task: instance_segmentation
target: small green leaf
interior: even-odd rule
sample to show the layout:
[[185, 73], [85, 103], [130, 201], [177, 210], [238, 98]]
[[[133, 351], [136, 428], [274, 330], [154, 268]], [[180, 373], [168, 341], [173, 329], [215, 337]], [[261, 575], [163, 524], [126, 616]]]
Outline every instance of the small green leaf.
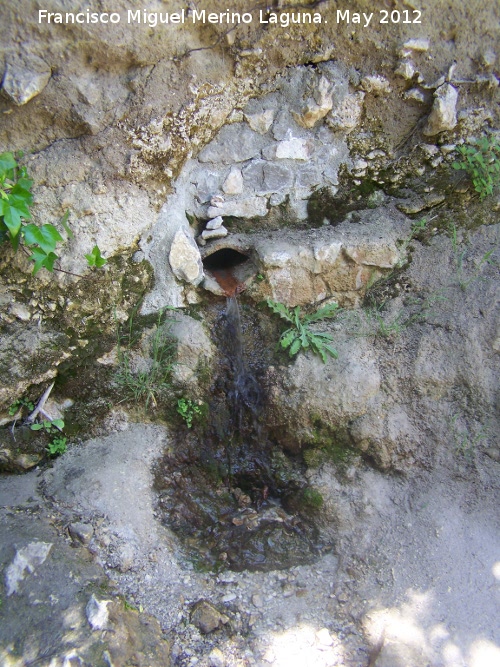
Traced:
[[7, 152], [0, 154], [0, 172], [6, 172], [17, 167], [17, 163], [12, 153], [10, 152]]
[[51, 424], [55, 426], [61, 430], [64, 428], [64, 421], [61, 419], [56, 419], [52, 420]]
[[70, 228], [68, 224], [69, 214], [70, 216], [70, 211], [71, 210], [67, 209], [60, 221], [61, 226], [63, 227], [66, 232], [68, 236], [68, 238], [74, 238], [74, 235]]
[[33, 274], [36, 275], [41, 268], [46, 268], [49, 272], [53, 272], [54, 263], [59, 258], [54, 252], [46, 253], [43, 249], [34, 247], [32, 250], [32, 254], [29, 259], [35, 262], [33, 270]]
[[30, 426], [31, 431], [32, 430], [37, 431], [43, 429], [43, 425], [38, 423], [35, 423]]
[[301, 339], [297, 338], [294, 342], [290, 348], [289, 353], [290, 357], [292, 357], [298, 353], [301, 347]]
[[34, 224], [29, 224], [24, 227], [24, 237], [27, 245], [37, 245], [48, 254], [54, 251], [58, 242], [63, 241], [62, 237], [56, 228], [50, 224], [45, 224], [39, 227]]
[[87, 260], [89, 267], [95, 267], [99, 268], [103, 266], [107, 263], [106, 259], [102, 257], [99, 247], [95, 245], [92, 250], [92, 254], [86, 254], [85, 256]]
[[17, 236], [21, 228], [21, 217], [17, 208], [11, 206], [9, 202], [3, 201], [3, 211], [4, 221], [9, 230], [12, 239]]
[[283, 333], [280, 339], [280, 344], [283, 349], [287, 349], [292, 343], [296, 337], [297, 333], [294, 329], [289, 329]]

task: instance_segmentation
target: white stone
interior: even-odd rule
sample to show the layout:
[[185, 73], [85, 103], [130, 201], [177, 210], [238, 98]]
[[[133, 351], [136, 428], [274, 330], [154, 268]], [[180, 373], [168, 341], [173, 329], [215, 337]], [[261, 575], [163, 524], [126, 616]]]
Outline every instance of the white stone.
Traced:
[[218, 229], [222, 226], [223, 222], [223, 220], [222, 216], [217, 216], [207, 222], [206, 227], [207, 230], [213, 230]]
[[366, 160], [359, 159], [355, 161], [353, 166], [355, 171], [360, 171], [358, 170], [366, 169], [368, 166], [368, 162], [364, 161]]
[[333, 645], [333, 639], [330, 633], [327, 628], [322, 628], [316, 632], [316, 640], [320, 645], [328, 647]]
[[215, 207], [219, 207], [219, 208], [223, 207], [225, 200], [223, 196], [219, 195], [216, 195], [211, 197], [210, 201], [210, 205]]
[[355, 93], [347, 95], [339, 105], [329, 115], [327, 119], [327, 123], [332, 129], [337, 130], [351, 131], [358, 125], [361, 119], [365, 92], [359, 91]]
[[93, 630], [102, 630], [108, 625], [109, 615], [107, 608], [111, 601], [107, 600], [100, 601], [92, 594], [86, 607], [86, 615], [89, 623]]
[[208, 657], [210, 667], [223, 667], [227, 664], [223, 653], [219, 648], [213, 648]]
[[310, 156], [310, 151], [307, 140], [302, 138], [293, 138], [285, 140], [279, 142], [276, 148], [276, 158], [279, 159], [308, 160]]
[[40, 542], [32, 542], [17, 551], [11, 564], [7, 567], [5, 575], [5, 581], [7, 597], [18, 592], [20, 583], [25, 579], [28, 574], [33, 574], [37, 568], [44, 563], [53, 545], [50, 543]]
[[28, 308], [23, 304], [15, 302], [10, 306], [9, 310], [10, 314], [14, 316], [18, 319], [22, 321], [29, 321], [31, 318], [31, 314]]
[[274, 110], [270, 109], [260, 112], [262, 113], [248, 114], [244, 114], [244, 118], [248, 123], [251, 129], [261, 134], [265, 134], [270, 128], [273, 122], [274, 118]]
[[430, 44], [430, 40], [427, 38], [412, 38], [404, 43], [403, 48], [414, 51], [419, 51], [423, 52], [428, 51]]
[[361, 80], [361, 85], [366, 92], [370, 92], [382, 94], [391, 93], [391, 88], [389, 82], [386, 78], [379, 75], [373, 75], [365, 77]]
[[320, 80], [313, 93], [315, 99], [311, 100], [301, 114], [294, 113], [293, 116], [297, 123], [303, 127], [309, 129], [315, 126], [317, 122], [326, 116], [331, 110], [333, 106], [333, 87], [330, 81], [325, 76], [321, 76]]
[[223, 191], [228, 195], [235, 195], [243, 193], [243, 179], [241, 171], [239, 168], [233, 166], [230, 172], [226, 178], [222, 186]]
[[203, 279], [203, 267], [200, 253], [193, 239], [187, 235], [186, 231], [181, 229], [176, 232], [170, 249], [169, 258], [170, 266], [174, 274], [178, 279], [187, 281], [192, 284], [197, 284]]
[[411, 61], [404, 60], [399, 63], [399, 67], [395, 70], [395, 74], [402, 76], [406, 80], [412, 79], [416, 71], [415, 67]]
[[426, 126], [423, 131], [424, 135], [429, 136], [433, 136], [444, 131], [451, 130], [456, 126], [457, 122], [456, 108], [458, 100], [458, 92], [452, 85], [445, 83], [436, 90], [434, 94], [435, 100]]
[[413, 88], [403, 94], [403, 99], [413, 100], [421, 103], [425, 103], [425, 95], [423, 91], [417, 88]]
[[203, 240], [211, 240], [219, 238], [225, 238], [228, 234], [228, 229], [223, 226], [216, 229], [206, 229], [202, 232], [201, 236]]
[[267, 198], [255, 196], [251, 197], [231, 200], [225, 202], [223, 208], [209, 207], [207, 216], [211, 218], [219, 215], [246, 218], [261, 217], [266, 215], [268, 211], [267, 206]]
[[2, 90], [12, 102], [18, 106], [24, 105], [36, 96], [41, 93], [48, 83], [51, 77], [51, 71], [49, 67], [38, 58], [36, 62], [42, 65], [42, 71], [38, 71], [21, 65], [13, 65], [7, 64], [2, 85]]

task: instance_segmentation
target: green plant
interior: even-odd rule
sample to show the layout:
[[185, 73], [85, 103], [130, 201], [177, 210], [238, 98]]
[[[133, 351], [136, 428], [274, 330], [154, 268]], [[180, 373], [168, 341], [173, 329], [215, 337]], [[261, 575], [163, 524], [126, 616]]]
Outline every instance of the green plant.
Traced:
[[406, 252], [410, 244], [421, 232], [425, 231], [427, 226], [428, 221], [425, 217], [420, 220], [414, 223], [412, 226], [408, 237], [403, 240], [399, 248], [401, 252], [401, 256], [395, 266], [396, 269], [401, 268], [405, 265], [407, 261]]
[[[9, 240], [15, 252], [19, 249], [27, 255], [30, 261], [34, 261], [33, 274], [36, 275], [40, 269], [44, 268], [50, 272], [58, 271], [72, 275], [78, 275], [62, 269], [56, 263], [59, 257], [56, 251], [58, 243], [64, 240], [57, 228], [50, 223], [39, 226], [33, 223], [26, 223], [32, 218], [30, 208], [33, 202], [33, 196], [31, 190], [33, 182], [28, 176], [26, 167], [20, 165], [12, 152], [0, 153], [0, 243]], [[101, 257], [99, 248], [95, 245], [91, 255], [86, 255], [89, 265], [100, 267], [107, 261]], [[69, 215], [68, 210], [59, 222], [70, 238], [74, 237], [67, 223]], [[17, 156], [22, 158], [22, 153]]]
[[67, 450], [67, 438], [63, 436], [58, 436], [53, 439], [47, 446], [46, 450], [50, 456], [56, 456], [64, 454]]
[[53, 434], [56, 433], [64, 428], [64, 421], [61, 419], [56, 419], [52, 420], [45, 420], [31, 424], [30, 429], [36, 431], [43, 430], [49, 434]]
[[482, 137], [478, 140], [456, 147], [461, 159], [452, 162], [452, 167], [457, 170], [465, 170], [471, 179], [475, 189], [479, 194], [481, 199], [492, 194], [494, 189], [500, 182], [500, 144], [496, 138], [490, 134]]
[[34, 409], [34, 404], [26, 398], [22, 398], [16, 400], [9, 408], [9, 416], [15, 416], [22, 408], [26, 408], [28, 411], [32, 412]]
[[133, 332], [133, 321], [135, 313], [134, 311], [128, 321], [128, 330], [123, 336], [118, 329], [118, 369], [115, 375], [115, 381], [120, 391], [125, 394], [124, 400], [145, 401], [146, 410], [150, 404], [157, 408], [157, 398], [171, 388], [170, 380], [176, 352], [176, 343], [170, 334], [170, 330], [174, 320], [166, 321], [164, 318], [166, 310], [176, 310], [172, 308], [168, 308], [160, 311], [154, 331], [150, 337], [149, 346], [150, 359], [145, 368], [134, 367], [130, 348], [137, 342]]
[[454, 440], [456, 452], [467, 458], [469, 458], [475, 453], [478, 443], [482, 440], [486, 439], [487, 437], [483, 427], [481, 427], [475, 436], [471, 437], [467, 430], [459, 430], [457, 423], [460, 415], [455, 413], [451, 418], [450, 425]]
[[266, 303], [273, 312], [292, 325], [281, 334], [279, 341], [281, 348], [288, 350], [290, 358], [294, 356], [302, 349], [309, 349], [320, 357], [325, 364], [328, 355], [337, 358], [339, 353], [329, 344], [334, 340], [329, 333], [313, 332], [310, 328], [310, 324], [335, 317], [338, 313], [338, 304], [332, 303], [322, 307], [310, 314], [302, 314], [299, 305], [292, 310], [282, 304], [267, 298]]
[[107, 261], [101, 254], [99, 247], [95, 245], [92, 250], [91, 254], [86, 254], [85, 257], [87, 260], [89, 267], [95, 267], [100, 268], [105, 265]]
[[321, 508], [324, 502], [324, 500], [320, 492], [313, 488], [308, 487], [303, 490], [302, 496], [302, 505], [306, 508], [312, 510], [317, 510]]
[[200, 403], [196, 403], [190, 399], [180, 398], [177, 402], [177, 411], [185, 421], [188, 428], [192, 428], [193, 421], [195, 416], [201, 416], [203, 413], [202, 408]]
[[460, 249], [460, 243], [458, 239], [458, 231], [456, 225], [451, 223], [449, 227], [455, 261], [458, 282], [461, 289], [465, 291], [472, 283], [480, 278], [482, 267], [486, 264], [494, 264], [495, 262], [493, 255], [497, 248], [497, 246], [486, 252], [477, 263], [473, 272], [466, 276], [464, 266], [464, 261], [467, 254], [468, 248]]

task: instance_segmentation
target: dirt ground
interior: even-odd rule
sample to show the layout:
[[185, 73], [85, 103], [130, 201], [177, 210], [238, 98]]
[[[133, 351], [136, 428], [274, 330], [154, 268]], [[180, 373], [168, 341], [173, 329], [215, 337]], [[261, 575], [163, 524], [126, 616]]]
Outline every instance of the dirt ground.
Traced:
[[[401, 477], [380, 473], [357, 461], [348, 469], [338, 491], [347, 508], [332, 551], [312, 565], [293, 567], [289, 571], [201, 573], [185, 560], [176, 537], [155, 518], [155, 498], [151, 490], [151, 465], [169, 442], [168, 431], [158, 426], [130, 424], [124, 431], [77, 446], [45, 472], [33, 471], [20, 478], [4, 476], [0, 479], [3, 533], [2, 568], [4, 575], [16, 552], [29, 541], [49, 541], [54, 544], [51, 554], [19, 583], [19, 591], [3, 598], [1, 636], [4, 666], [33, 664], [27, 659], [7, 657], [9, 643], [28, 655], [34, 615], [45, 604], [63, 613], [76, 594], [90, 597], [89, 583], [98, 577], [101, 566], [111, 579], [111, 586], [98, 590], [97, 597], [114, 600], [118, 593], [142, 613], [156, 616], [172, 645], [172, 665], [318, 665], [406, 667], [427, 665], [449, 667], [495, 667], [500, 656], [498, 628], [500, 564], [500, 538], [498, 510], [498, 485], [490, 468], [499, 465], [482, 455], [466, 463], [462, 473], [453, 478], [437, 470]], [[226, 622], [209, 634], [202, 634], [190, 621], [191, 605], [202, 598], [213, 603]], [[57, 615], [44, 616], [42, 636], [53, 651], [52, 658], [37, 658], [37, 664], [59, 665], [70, 652], [62, 643]], [[69, 537], [68, 526], [79, 523], [93, 527], [93, 534], [86, 548]], [[75, 567], [87, 559], [86, 571], [75, 579]], [[69, 553], [65, 560], [56, 565], [60, 549]], [[327, 468], [321, 474], [335, 478], [334, 471]], [[87, 547], [97, 562], [88, 563]], [[67, 581], [78, 582], [73, 593]]]

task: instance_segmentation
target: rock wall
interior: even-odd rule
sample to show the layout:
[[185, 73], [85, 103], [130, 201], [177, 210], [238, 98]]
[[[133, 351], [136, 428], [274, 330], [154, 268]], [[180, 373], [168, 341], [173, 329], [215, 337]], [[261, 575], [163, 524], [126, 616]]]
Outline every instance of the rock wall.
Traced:
[[[113, 335], [115, 310], [122, 319], [143, 293], [153, 268], [155, 284], [143, 300], [144, 314], [166, 306], [186, 306], [204, 299], [202, 255], [208, 254], [211, 244], [231, 243], [234, 233], [265, 233], [288, 226], [306, 228], [332, 222], [338, 201], [346, 198], [346, 192], [370, 191], [361, 207], [390, 203], [378, 194], [399, 195], [399, 208], [409, 215], [441, 204], [443, 196], [434, 182], [447, 183], [453, 143], [498, 123], [497, 5], [478, 2], [430, 3], [423, 6], [421, 24], [377, 24], [382, 3], [354, 2], [349, 12], [375, 12], [371, 26], [338, 20], [337, 9], [329, 3], [311, 3], [311, 12], [320, 12], [322, 23], [280, 25], [257, 22], [235, 26], [195, 23], [165, 27], [125, 22], [129, 3], [119, 0], [112, 8], [123, 17], [118, 25], [58, 24], [38, 20], [38, 8], [29, 0], [4, 6], [0, 32], [0, 66], [2, 70], [0, 150], [25, 150], [23, 161], [34, 180], [34, 220], [57, 224], [67, 210], [73, 238], [66, 234], [59, 264], [64, 273], [30, 275], [30, 262], [4, 245], [1, 265], [2, 377], [8, 378], [1, 399], [5, 408], [33, 384], [56, 374], [59, 365], [79, 358], [97, 328], [104, 337]], [[256, 299], [268, 295], [292, 304], [332, 297], [356, 304], [373, 275], [372, 266], [381, 274], [395, 263], [400, 233], [390, 233], [391, 258], [378, 265], [357, 258], [358, 249], [341, 251], [351, 276], [345, 289], [319, 273], [307, 249], [303, 262], [292, 248], [280, 267], [267, 262], [276, 241], [258, 241], [257, 263], [268, 273], [266, 284], [255, 290]], [[110, 262], [104, 279], [87, 268], [83, 256], [97, 243]], [[35, 333], [42, 326], [43, 336], [21, 356], [27, 362], [13, 365], [12, 352], [22, 338]], [[307, 287], [297, 296], [294, 281], [288, 275], [306, 276]], [[46, 11], [67, 11], [66, 2], [49, 0]], [[402, 239], [408, 224], [389, 213], [392, 226], [401, 224]], [[223, 217], [211, 228], [208, 242], [203, 236], [205, 223]], [[169, 10], [169, 3], [152, 3], [150, 12]], [[206, 1], [205, 10], [218, 10], [216, 2]], [[235, 1], [234, 10], [247, 10], [243, 2]], [[326, 244], [337, 243], [335, 233]]]

